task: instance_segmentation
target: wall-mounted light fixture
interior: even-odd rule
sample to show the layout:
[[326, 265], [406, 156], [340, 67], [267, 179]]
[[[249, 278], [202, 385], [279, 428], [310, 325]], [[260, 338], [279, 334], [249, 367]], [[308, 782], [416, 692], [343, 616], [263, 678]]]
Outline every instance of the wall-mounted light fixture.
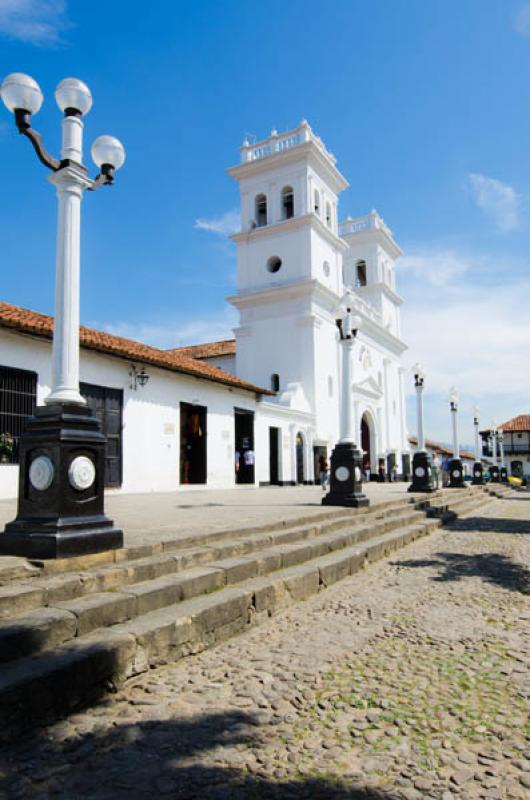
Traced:
[[143, 366], [139, 371], [135, 364], [132, 364], [129, 371], [130, 381], [130, 389], [136, 391], [139, 386], [144, 387], [148, 382], [150, 377]]

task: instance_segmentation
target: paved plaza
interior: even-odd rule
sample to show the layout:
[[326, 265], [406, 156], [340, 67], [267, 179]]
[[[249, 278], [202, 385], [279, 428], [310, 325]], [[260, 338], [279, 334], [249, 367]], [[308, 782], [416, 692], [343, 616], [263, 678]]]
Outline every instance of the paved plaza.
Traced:
[[[321, 505], [322, 488], [313, 486], [240, 488], [227, 490], [185, 490], [169, 493], [129, 494], [108, 493], [106, 497], [106, 512], [124, 532], [125, 546], [156, 542], [174, 535], [204, 533], [285, 522], [297, 518], [315, 516], [331, 509]], [[363, 487], [372, 504], [399, 499], [406, 495], [409, 484], [404, 482], [380, 483], [371, 482]], [[0, 506], [0, 528], [16, 516], [16, 501], [1, 501]]]
[[[480, 511], [422, 539], [244, 634], [201, 654], [148, 671], [96, 706], [29, 735], [4, 750], [0, 757], [3, 798], [48, 798], [204, 798], [234, 800], [249, 798], [363, 798], [407, 800], [469, 798], [524, 800], [530, 794], [530, 732], [528, 714], [530, 694], [530, 494], [515, 493], [507, 500], [486, 500]], [[310, 488], [306, 496], [319, 497]]]

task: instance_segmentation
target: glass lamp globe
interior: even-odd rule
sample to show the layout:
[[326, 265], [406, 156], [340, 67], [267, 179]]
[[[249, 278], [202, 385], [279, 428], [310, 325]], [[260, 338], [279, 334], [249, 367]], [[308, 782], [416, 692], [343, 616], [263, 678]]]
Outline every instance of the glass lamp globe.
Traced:
[[22, 73], [12, 73], [4, 79], [0, 90], [3, 102], [10, 111], [13, 112], [18, 109], [24, 110], [32, 114], [36, 114], [40, 110], [43, 100], [43, 95], [39, 86], [34, 79], [27, 75]]
[[424, 371], [421, 364], [418, 362], [413, 365], [412, 371], [415, 377], [419, 379], [424, 379], [425, 375]]
[[100, 169], [105, 165], [111, 165], [116, 171], [125, 163], [125, 151], [123, 146], [117, 138], [107, 135], [101, 135], [93, 143], [91, 149], [91, 155], [94, 162]]
[[59, 107], [63, 112], [71, 108], [75, 109], [83, 115], [87, 114], [90, 110], [92, 106], [92, 96], [90, 90], [81, 80], [74, 78], [65, 78], [57, 86], [55, 92], [55, 98]]
[[351, 317], [351, 329], [353, 330], [357, 330], [357, 331], [361, 328], [362, 322], [361, 316], [357, 314], [353, 314]]
[[478, 419], [479, 418], [480, 410], [477, 404], [473, 407], [473, 411], [474, 417]]
[[450, 390], [449, 397], [450, 402], [456, 404], [458, 401], [458, 393], [456, 389], [457, 388], [453, 386]]

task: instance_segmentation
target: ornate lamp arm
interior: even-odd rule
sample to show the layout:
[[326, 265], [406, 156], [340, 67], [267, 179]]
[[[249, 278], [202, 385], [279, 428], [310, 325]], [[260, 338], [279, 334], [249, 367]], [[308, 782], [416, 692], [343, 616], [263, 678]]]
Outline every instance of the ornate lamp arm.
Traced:
[[92, 186], [88, 187], [88, 191], [94, 191], [106, 185], [112, 185], [114, 181], [115, 170], [113, 166], [104, 164], [101, 168], [101, 171], [96, 177], [93, 181]]
[[30, 140], [39, 159], [45, 166], [53, 171], [58, 171], [61, 165], [60, 161], [49, 154], [42, 144], [40, 133], [31, 128], [31, 122], [30, 124], [31, 114], [22, 109], [15, 109], [15, 120], [19, 133], [26, 136]]

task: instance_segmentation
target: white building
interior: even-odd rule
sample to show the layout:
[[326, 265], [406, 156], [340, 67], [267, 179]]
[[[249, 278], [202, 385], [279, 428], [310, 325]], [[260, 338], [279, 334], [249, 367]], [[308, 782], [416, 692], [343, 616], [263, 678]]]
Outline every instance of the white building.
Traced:
[[[335, 311], [344, 293], [350, 288], [362, 325], [355, 344], [351, 398], [360, 444], [373, 473], [382, 465], [387, 472], [395, 462], [400, 473], [408, 474], [410, 460], [405, 417], [400, 314], [401, 299], [395, 289], [395, 263], [401, 252], [387, 226], [374, 210], [365, 217], [338, 224], [339, 194], [349, 185], [322, 142], [304, 121], [297, 129], [241, 148], [241, 162], [227, 171], [240, 185], [242, 230], [232, 237], [237, 246], [238, 292], [228, 300], [239, 310], [240, 320], [233, 340], [165, 351], [99, 332], [81, 329], [81, 376], [83, 393], [99, 415], [108, 438], [107, 486], [129, 492], [166, 491], [196, 484], [220, 488], [242, 483], [313, 483], [319, 454], [329, 455], [339, 435], [341, 361]], [[50, 389], [51, 319], [0, 302], [0, 433], [18, 435], [35, 402], [41, 403]], [[17, 466], [6, 462], [0, 466], [0, 498], [16, 495]], [[0, 440], [0, 458], [5, 462], [16, 461], [16, 450], [10, 455], [5, 440]], [[137, 375], [143, 368], [150, 378], [143, 387]]]

